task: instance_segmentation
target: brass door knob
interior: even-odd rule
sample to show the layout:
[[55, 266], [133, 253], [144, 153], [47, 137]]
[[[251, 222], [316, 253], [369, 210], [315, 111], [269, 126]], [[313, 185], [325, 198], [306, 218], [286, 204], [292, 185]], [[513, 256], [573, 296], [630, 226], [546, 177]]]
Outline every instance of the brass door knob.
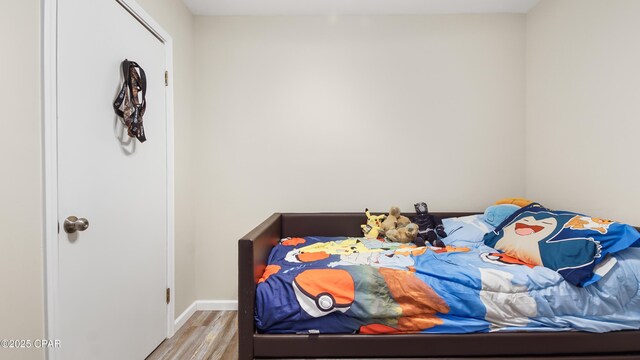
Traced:
[[63, 226], [65, 232], [70, 233], [68, 234], [74, 233], [77, 231], [83, 231], [87, 229], [89, 225], [89, 223], [87, 219], [83, 218], [78, 218], [74, 216], [70, 216], [65, 219]]

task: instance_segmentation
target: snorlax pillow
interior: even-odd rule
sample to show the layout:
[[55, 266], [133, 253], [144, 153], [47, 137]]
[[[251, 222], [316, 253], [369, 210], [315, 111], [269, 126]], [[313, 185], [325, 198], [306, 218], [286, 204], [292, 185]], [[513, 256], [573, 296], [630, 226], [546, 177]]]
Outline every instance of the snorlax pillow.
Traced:
[[633, 246], [640, 246], [640, 233], [634, 228], [625, 224], [566, 211], [553, 211], [534, 203], [520, 209], [505, 220], [493, 231], [486, 234], [483, 240], [485, 244], [529, 264], [547, 267], [558, 272], [567, 281], [577, 286], [586, 286], [597, 281], [615, 265], [616, 259], [606, 256]]

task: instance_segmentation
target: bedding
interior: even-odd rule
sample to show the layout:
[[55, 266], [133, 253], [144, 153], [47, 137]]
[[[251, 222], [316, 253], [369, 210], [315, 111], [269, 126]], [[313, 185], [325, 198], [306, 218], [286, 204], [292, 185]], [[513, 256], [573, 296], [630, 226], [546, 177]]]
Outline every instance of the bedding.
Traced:
[[571, 283], [577, 286], [587, 286], [597, 281], [615, 266], [616, 260], [609, 255], [633, 246], [640, 244], [640, 233], [633, 227], [610, 220], [595, 218], [567, 211], [551, 210], [535, 203], [518, 210], [500, 224], [494, 231], [487, 233], [484, 239], [485, 244], [532, 265], [541, 265], [556, 271]]
[[497, 205], [490, 206], [485, 210], [484, 215], [484, 220], [488, 223], [493, 226], [498, 226], [505, 220], [522, 207], [511, 204], [501, 204]]
[[585, 288], [574, 286], [552, 269], [528, 264], [499, 252], [483, 243], [484, 230], [494, 230], [480, 215], [443, 220], [447, 233], [446, 248], [421, 247], [361, 238], [333, 237], [296, 237], [283, 239], [271, 251], [266, 269], [256, 288], [255, 318], [258, 331], [262, 333], [354, 333], [369, 334], [392, 333], [462, 333], [500, 331], [556, 331], [579, 330], [597, 332], [640, 328], [640, 301], [638, 280], [640, 276], [640, 249], [632, 248], [612, 254], [618, 263], [600, 281]]
[[486, 222], [483, 215], [469, 215], [469, 216], [446, 218], [442, 219], [447, 237], [443, 238], [444, 244], [453, 244], [454, 240], [459, 245], [474, 244], [482, 241], [485, 234], [494, 230], [496, 228], [487, 222]]

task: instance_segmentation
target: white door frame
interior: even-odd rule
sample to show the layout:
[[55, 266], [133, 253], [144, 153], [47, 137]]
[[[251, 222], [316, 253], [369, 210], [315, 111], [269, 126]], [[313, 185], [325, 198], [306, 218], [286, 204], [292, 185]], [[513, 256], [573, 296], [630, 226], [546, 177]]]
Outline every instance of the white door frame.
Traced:
[[[43, 147], [42, 152], [43, 160], [44, 222], [43, 235], [44, 255], [45, 339], [59, 339], [58, 323], [61, 319], [56, 319], [58, 300], [58, 182], [57, 155], [57, 10], [58, 0], [41, 0], [42, 16], [42, 108], [43, 130], [42, 137]], [[167, 281], [167, 287], [171, 289], [171, 300], [167, 307], [167, 338], [174, 334], [175, 291], [174, 280], [174, 249], [175, 245], [174, 222], [174, 122], [173, 95], [173, 81], [169, 81], [166, 91], [167, 151]], [[166, 50], [166, 70], [173, 75], [173, 55], [172, 37], [134, 0], [104, 0], [117, 2], [162, 42]], [[47, 349], [48, 360], [56, 360], [56, 349]]]

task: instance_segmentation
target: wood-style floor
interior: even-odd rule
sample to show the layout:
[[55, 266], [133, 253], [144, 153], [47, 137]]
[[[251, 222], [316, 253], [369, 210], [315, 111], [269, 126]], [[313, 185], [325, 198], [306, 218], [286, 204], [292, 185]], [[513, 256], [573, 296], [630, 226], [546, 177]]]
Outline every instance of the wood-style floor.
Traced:
[[153, 353], [148, 356], [146, 360], [238, 360], [237, 311], [197, 311], [173, 337], [164, 341]]

